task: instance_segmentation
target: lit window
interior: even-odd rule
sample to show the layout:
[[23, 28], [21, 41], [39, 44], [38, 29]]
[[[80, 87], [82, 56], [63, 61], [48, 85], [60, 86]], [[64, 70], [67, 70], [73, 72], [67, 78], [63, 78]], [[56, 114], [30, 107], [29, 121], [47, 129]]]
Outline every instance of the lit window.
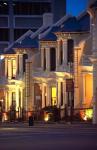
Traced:
[[16, 76], [16, 60], [14, 59], [12, 59], [12, 78], [15, 78]]
[[51, 91], [52, 89], [51, 93], [52, 91], [52, 106], [53, 106], [57, 105], [56, 94], [56, 87], [52, 87]]

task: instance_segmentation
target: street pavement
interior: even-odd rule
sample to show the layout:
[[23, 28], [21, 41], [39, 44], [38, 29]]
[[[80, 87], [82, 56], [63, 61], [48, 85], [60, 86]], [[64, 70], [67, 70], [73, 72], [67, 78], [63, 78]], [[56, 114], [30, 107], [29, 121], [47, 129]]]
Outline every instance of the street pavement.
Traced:
[[97, 150], [97, 126], [96, 126], [89, 124], [66, 124], [62, 123], [62, 124], [57, 123], [49, 124], [34, 124], [34, 126], [31, 126], [29, 127], [28, 123], [11, 123], [7, 124], [5, 123], [0, 125], [0, 150]]

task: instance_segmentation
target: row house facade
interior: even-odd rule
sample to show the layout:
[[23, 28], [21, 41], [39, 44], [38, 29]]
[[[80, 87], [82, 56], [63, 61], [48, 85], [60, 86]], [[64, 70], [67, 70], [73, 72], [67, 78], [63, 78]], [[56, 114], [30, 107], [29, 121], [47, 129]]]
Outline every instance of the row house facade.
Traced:
[[0, 74], [1, 74], [0, 87], [0, 100], [3, 106], [3, 111], [8, 112], [12, 109], [16, 109], [16, 117], [22, 118], [23, 114], [23, 110], [27, 116], [31, 113], [42, 110], [43, 108], [51, 106], [55, 106], [61, 110], [60, 112], [61, 118], [64, 118], [66, 109], [69, 110], [72, 108], [77, 109], [86, 109], [93, 108], [93, 76], [93, 65], [90, 58], [92, 54], [92, 41], [93, 37], [91, 33], [90, 19], [91, 19], [88, 12], [82, 14], [78, 17], [66, 16], [61, 19], [55, 24], [49, 27], [40, 29], [34, 33], [25, 35], [12, 45], [12, 47], [8, 49], [5, 53], [1, 55], [1, 62], [0, 64], [2, 68]]

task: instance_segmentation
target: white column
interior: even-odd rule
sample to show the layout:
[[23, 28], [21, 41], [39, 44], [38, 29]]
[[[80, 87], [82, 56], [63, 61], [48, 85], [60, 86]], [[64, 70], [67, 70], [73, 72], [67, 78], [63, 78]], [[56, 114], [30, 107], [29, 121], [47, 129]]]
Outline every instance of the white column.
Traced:
[[16, 91], [16, 111], [18, 111], [19, 105], [19, 90], [17, 86]]
[[56, 82], [56, 97], [57, 103], [57, 107], [59, 107], [58, 102], [58, 82]]
[[44, 93], [45, 95], [44, 90], [44, 84], [42, 84], [42, 108], [46, 107], [45, 106], [45, 103], [44, 98], [45, 100]]
[[33, 110], [35, 106], [34, 101], [34, 82], [32, 85], [32, 108]]
[[60, 41], [58, 39], [57, 44], [57, 68], [59, 66], [60, 58], [59, 59], [60, 55]]
[[22, 76], [23, 72], [23, 55], [21, 53], [19, 56], [19, 72]]
[[9, 92], [5, 91], [5, 112], [9, 111], [8, 110], [8, 93]]
[[85, 104], [85, 89], [86, 91], [85, 86], [85, 74], [83, 74], [82, 77], [82, 101], [83, 99], [82, 103], [84, 107]]
[[78, 106], [80, 102], [79, 101], [79, 67], [78, 63], [79, 59], [78, 61], [78, 56], [79, 48], [75, 48], [74, 51], [74, 108], [78, 107], [80, 106]]
[[21, 95], [21, 105], [20, 103], [22, 109], [23, 107], [23, 89], [22, 88], [20, 89]]
[[46, 48], [46, 70], [48, 70], [49, 72], [50, 68], [50, 49], [48, 48]]
[[97, 124], [97, 62], [95, 62], [93, 70], [93, 83], [94, 81], [93, 88], [93, 124]]
[[66, 103], [67, 105], [67, 101], [66, 90], [66, 80], [64, 80], [63, 85], [63, 104], [64, 108]]
[[12, 59], [8, 60], [8, 78], [11, 79], [12, 79], [12, 64], [11, 60]]
[[9, 90], [8, 95], [9, 106], [9, 110], [12, 104], [12, 92], [10, 91]]
[[58, 47], [57, 45], [56, 52], [56, 72], [58, 69]]
[[68, 66], [67, 65], [67, 42], [66, 38], [63, 42], [63, 63], [65, 66], [64, 67]]
[[17, 75], [18, 71], [19, 68], [17, 67], [19, 66], [18, 62], [19, 64], [19, 60], [17, 59], [19, 59], [19, 55], [17, 55], [16, 58], [16, 77], [18, 74]]
[[41, 66], [43, 70], [44, 62], [44, 55], [43, 51], [44, 53], [44, 48], [41, 48]]
[[47, 84], [47, 106], [50, 106], [51, 104], [51, 90], [49, 84]]
[[8, 64], [7, 59], [6, 57], [5, 59], [5, 77], [7, 77]]
[[58, 92], [57, 90], [58, 94], [58, 107], [60, 107], [61, 103], [61, 84], [58, 80]]

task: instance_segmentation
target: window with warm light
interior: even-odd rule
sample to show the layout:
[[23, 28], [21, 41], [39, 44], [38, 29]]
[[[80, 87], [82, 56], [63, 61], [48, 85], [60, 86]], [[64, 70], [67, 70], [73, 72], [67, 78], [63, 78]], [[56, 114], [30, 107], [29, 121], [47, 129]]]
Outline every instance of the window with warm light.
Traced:
[[12, 59], [12, 78], [15, 78], [16, 76], [16, 60], [14, 59]]
[[56, 87], [52, 87], [51, 90], [51, 94], [52, 98], [51, 96], [52, 100], [52, 106], [53, 106], [57, 105], [56, 92]]
[[10, 60], [8, 60], [7, 67], [7, 71], [8, 79], [11, 79], [11, 71]]

